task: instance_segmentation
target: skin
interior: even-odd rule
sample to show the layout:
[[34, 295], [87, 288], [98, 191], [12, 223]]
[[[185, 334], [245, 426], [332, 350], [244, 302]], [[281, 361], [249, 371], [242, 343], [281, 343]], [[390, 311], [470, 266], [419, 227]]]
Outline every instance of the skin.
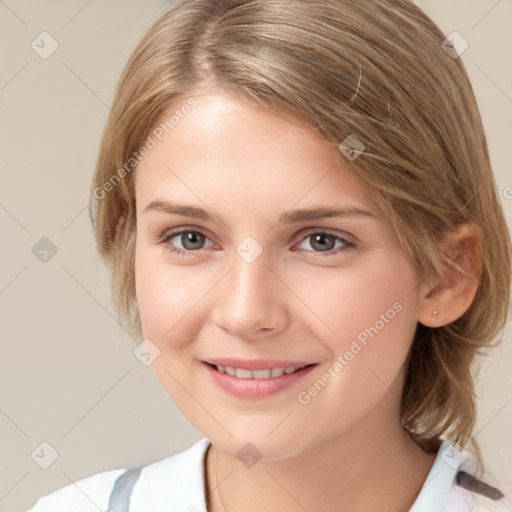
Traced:
[[[362, 186], [348, 173], [311, 129], [253, 106], [228, 91], [216, 89], [196, 97], [198, 104], [143, 160], [136, 171], [137, 234], [135, 267], [136, 295], [144, 334], [161, 352], [152, 365], [170, 397], [194, 427], [212, 441], [206, 460], [206, 485], [208, 511], [223, 511], [219, 493], [228, 512], [346, 510], [372, 512], [408, 510], [422, 486], [436, 457], [421, 450], [403, 429], [399, 412], [404, 363], [418, 322], [435, 327], [454, 320], [468, 308], [475, 293], [474, 281], [450, 273], [449, 286], [421, 279], [392, 230]], [[264, 400], [237, 399], [212, 384], [200, 360], [220, 357], [294, 359], [319, 363], [310, 374], [296, 384]], [[299, 403], [297, 394], [306, 390], [332, 366], [337, 356], [346, 352], [357, 335], [374, 324], [396, 302], [402, 308], [308, 404]], [[376, 216], [350, 216], [279, 225], [280, 214], [296, 207], [339, 206], [343, 203], [364, 209]], [[154, 210], [143, 211], [155, 199], [197, 206], [215, 214], [211, 221]], [[256, 240], [263, 251], [253, 263], [247, 263], [235, 250], [248, 235]], [[258, 448], [262, 458], [250, 469], [238, 460], [237, 451], [249, 441]], [[179, 235], [161, 244], [163, 235], [176, 228], [191, 228], [205, 233], [192, 244]], [[324, 231], [357, 242], [351, 249], [328, 235], [326, 254], [310, 235]], [[452, 240], [472, 240], [476, 231], [464, 225]], [[170, 252], [172, 246], [188, 252], [184, 257]], [[441, 311], [436, 319], [430, 314], [435, 307]]]

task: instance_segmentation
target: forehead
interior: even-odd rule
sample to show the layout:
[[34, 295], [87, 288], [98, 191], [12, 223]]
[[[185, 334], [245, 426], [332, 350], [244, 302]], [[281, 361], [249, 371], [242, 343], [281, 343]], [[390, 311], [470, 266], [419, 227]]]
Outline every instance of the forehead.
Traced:
[[[153, 134], [156, 145], [139, 164], [135, 173], [136, 193], [139, 212], [150, 201], [158, 197], [182, 198], [207, 201], [217, 204], [265, 208], [292, 206], [300, 202], [300, 206], [321, 202], [329, 199], [369, 206], [371, 199], [361, 185], [334, 156], [327, 142], [320, 139], [315, 132], [291, 116], [286, 118], [271, 111], [251, 105], [231, 92], [219, 91], [194, 98], [197, 104], [174, 118], [178, 123], [160, 129], [160, 139]], [[164, 118], [160, 127], [178, 110], [178, 105]]]

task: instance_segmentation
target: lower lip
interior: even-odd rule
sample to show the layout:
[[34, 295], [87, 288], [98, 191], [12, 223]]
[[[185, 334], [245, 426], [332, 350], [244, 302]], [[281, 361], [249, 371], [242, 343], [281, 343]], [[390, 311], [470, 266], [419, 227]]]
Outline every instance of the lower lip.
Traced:
[[210, 377], [215, 384], [232, 395], [242, 398], [249, 399], [261, 399], [269, 397], [288, 387], [293, 385], [305, 377], [317, 364], [312, 365], [290, 374], [283, 374], [282, 376], [263, 379], [248, 379], [240, 378], [223, 373], [210, 366], [208, 363], [202, 362], [202, 364], [209, 373]]

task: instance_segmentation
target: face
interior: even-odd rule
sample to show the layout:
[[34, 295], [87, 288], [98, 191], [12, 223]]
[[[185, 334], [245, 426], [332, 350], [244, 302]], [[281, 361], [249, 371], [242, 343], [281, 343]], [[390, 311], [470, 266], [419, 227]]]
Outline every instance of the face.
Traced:
[[[416, 328], [419, 303], [419, 277], [386, 220], [380, 214], [368, 194], [310, 129], [250, 106], [229, 93], [220, 91], [197, 97], [198, 104], [150, 151], [136, 170], [137, 233], [135, 266], [137, 299], [144, 336], [161, 351], [152, 365], [168, 394], [192, 425], [222, 450], [234, 456], [250, 440], [267, 460], [287, 458], [358, 428], [381, 428], [393, 417], [398, 422], [398, 399], [387, 389], [400, 381], [404, 362]], [[232, 368], [269, 370], [274, 372], [222, 374], [207, 363], [228, 358], [239, 361], [222, 361]], [[303, 370], [278, 376], [282, 367], [307, 365]], [[326, 209], [343, 213], [325, 217]]]

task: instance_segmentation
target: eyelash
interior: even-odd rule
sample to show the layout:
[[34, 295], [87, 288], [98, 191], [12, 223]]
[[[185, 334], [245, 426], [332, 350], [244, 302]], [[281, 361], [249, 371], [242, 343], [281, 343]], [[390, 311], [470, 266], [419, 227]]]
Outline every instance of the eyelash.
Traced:
[[[356, 247], [356, 243], [334, 234], [327, 231], [318, 230], [316, 231], [311, 231], [301, 239], [301, 243], [308, 238], [317, 234], [326, 235], [333, 238], [337, 241], [343, 242], [344, 246], [340, 248], [322, 252], [318, 251], [308, 251], [316, 254], [321, 257], [325, 257], [337, 255], [344, 252], [347, 252]], [[158, 243], [161, 244], [167, 244], [170, 252], [181, 256], [185, 256], [198, 251], [201, 249], [195, 251], [189, 250], [182, 250], [169, 243], [172, 238], [185, 233], [191, 233], [203, 236], [208, 239], [207, 235], [199, 230], [191, 229], [180, 229], [166, 233], [162, 236]]]

